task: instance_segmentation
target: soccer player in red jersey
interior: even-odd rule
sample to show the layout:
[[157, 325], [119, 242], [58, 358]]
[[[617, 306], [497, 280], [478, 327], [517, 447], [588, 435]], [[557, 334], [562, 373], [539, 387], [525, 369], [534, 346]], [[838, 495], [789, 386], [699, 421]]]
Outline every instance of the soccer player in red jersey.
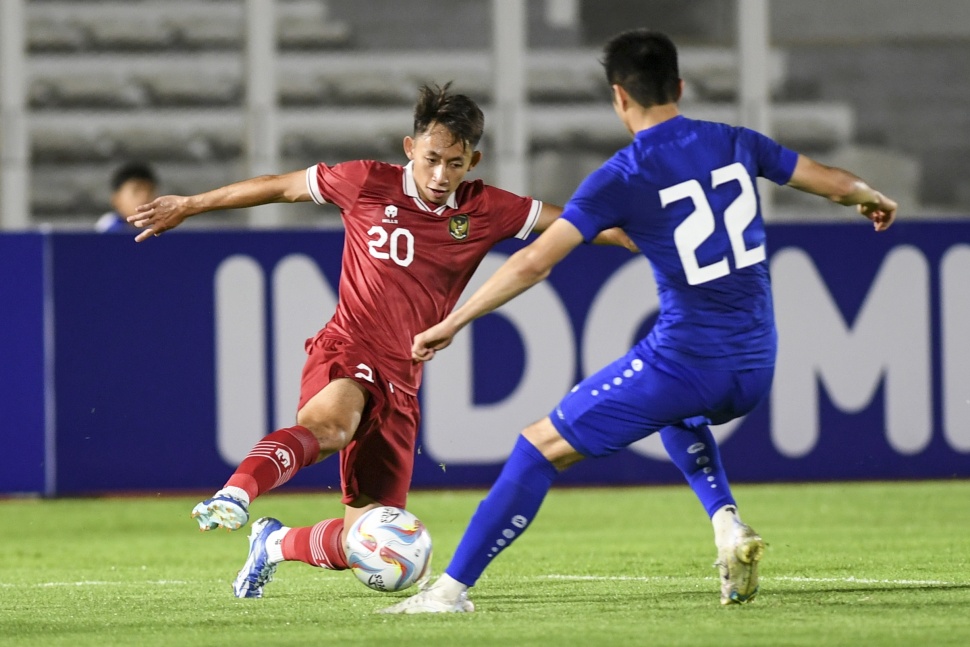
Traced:
[[[482, 158], [476, 147], [483, 133], [484, 117], [479, 107], [465, 95], [449, 93], [447, 84], [442, 88], [422, 87], [415, 109], [413, 135], [404, 138], [404, 150], [410, 162], [405, 166], [373, 161], [354, 161], [329, 166], [322, 163], [293, 173], [257, 177], [194, 196], [162, 196], [143, 206], [128, 220], [145, 230], [135, 238], [140, 242], [176, 227], [190, 216], [213, 210], [249, 207], [268, 203], [308, 201], [339, 206], [346, 233], [336, 313], [308, 344], [295, 426], [272, 432], [255, 445], [221, 490], [191, 511], [203, 531], [218, 528], [238, 529], [249, 521], [248, 506], [256, 497], [290, 480], [297, 471], [338, 452], [345, 516], [322, 521], [311, 527], [289, 529], [276, 519], [264, 518], [252, 523], [249, 558], [233, 584], [236, 597], [259, 597], [280, 561], [293, 560], [335, 570], [348, 568], [344, 547], [345, 530], [368, 509], [384, 505], [404, 508], [411, 479], [420, 414], [417, 396], [423, 364], [411, 360], [412, 338], [443, 319], [452, 309], [481, 260], [497, 242], [545, 230], [561, 213], [561, 208], [463, 178]], [[605, 231], [597, 242], [634, 247], [621, 230]]]

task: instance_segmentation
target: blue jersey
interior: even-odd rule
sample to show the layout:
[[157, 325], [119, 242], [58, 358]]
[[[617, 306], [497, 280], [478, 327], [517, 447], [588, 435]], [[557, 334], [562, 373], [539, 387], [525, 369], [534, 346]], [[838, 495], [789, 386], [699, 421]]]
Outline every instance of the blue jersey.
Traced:
[[123, 217], [115, 211], [111, 211], [102, 215], [95, 224], [95, 230], [100, 233], [125, 233], [135, 235], [139, 233], [139, 228], [129, 222]]
[[773, 366], [777, 345], [769, 275], [766, 259], [765, 232], [755, 179], [760, 176], [782, 185], [790, 180], [798, 154], [751, 130], [679, 116], [638, 133], [632, 143], [619, 151], [581, 184], [561, 215], [578, 228], [588, 242], [604, 229], [621, 226], [651, 262], [659, 294], [660, 314], [644, 343], [660, 355], [699, 368], [735, 370]]

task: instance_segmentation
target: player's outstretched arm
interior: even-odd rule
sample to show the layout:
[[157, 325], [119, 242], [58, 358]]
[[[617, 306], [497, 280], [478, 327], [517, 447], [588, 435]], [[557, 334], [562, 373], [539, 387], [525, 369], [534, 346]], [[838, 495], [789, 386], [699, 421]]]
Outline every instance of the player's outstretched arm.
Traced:
[[229, 185], [207, 192], [191, 196], [165, 195], [138, 207], [136, 214], [126, 219], [143, 230], [134, 240], [140, 242], [174, 228], [191, 216], [210, 211], [228, 209], [244, 208], [276, 202], [290, 202], [307, 201], [311, 199], [306, 182], [306, 170], [279, 175], [260, 176]]
[[578, 245], [583, 242], [582, 234], [573, 224], [565, 220], [557, 220], [536, 240], [513, 255], [461, 306], [448, 315], [442, 322], [416, 335], [413, 340], [412, 357], [413, 361], [427, 361], [433, 358], [436, 351], [446, 348], [459, 331], [474, 320], [494, 310], [547, 277], [553, 267]]
[[856, 205], [859, 213], [873, 222], [876, 231], [884, 231], [892, 225], [897, 211], [897, 203], [871, 187], [859, 177], [844, 169], [821, 164], [803, 155], [799, 155], [796, 167], [788, 185], [797, 189], [825, 197], [839, 204], [847, 206]]

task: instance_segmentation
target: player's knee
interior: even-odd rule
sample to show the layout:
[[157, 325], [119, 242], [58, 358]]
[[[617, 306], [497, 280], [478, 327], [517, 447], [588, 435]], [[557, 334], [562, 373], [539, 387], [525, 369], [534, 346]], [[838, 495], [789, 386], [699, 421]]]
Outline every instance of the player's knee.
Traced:
[[559, 433], [547, 417], [526, 428], [521, 434], [542, 453], [545, 458], [555, 465], [558, 470], [562, 471], [583, 458]]
[[321, 452], [328, 453], [339, 451], [348, 445], [353, 437], [354, 431], [349, 425], [341, 424], [335, 420], [313, 416], [312, 413], [305, 414], [301, 412], [296, 422], [311, 432], [319, 443]]

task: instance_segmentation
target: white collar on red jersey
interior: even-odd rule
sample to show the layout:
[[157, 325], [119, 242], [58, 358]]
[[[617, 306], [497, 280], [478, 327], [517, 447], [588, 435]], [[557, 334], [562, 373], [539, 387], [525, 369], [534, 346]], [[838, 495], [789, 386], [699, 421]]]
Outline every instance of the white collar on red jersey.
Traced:
[[446, 207], [457, 209], [456, 192], [453, 192], [448, 198], [446, 204], [433, 209], [422, 200], [418, 191], [413, 174], [413, 161], [410, 161], [404, 168], [403, 189], [405, 194], [415, 200], [419, 207], [427, 211], [431, 211], [441, 214]]

